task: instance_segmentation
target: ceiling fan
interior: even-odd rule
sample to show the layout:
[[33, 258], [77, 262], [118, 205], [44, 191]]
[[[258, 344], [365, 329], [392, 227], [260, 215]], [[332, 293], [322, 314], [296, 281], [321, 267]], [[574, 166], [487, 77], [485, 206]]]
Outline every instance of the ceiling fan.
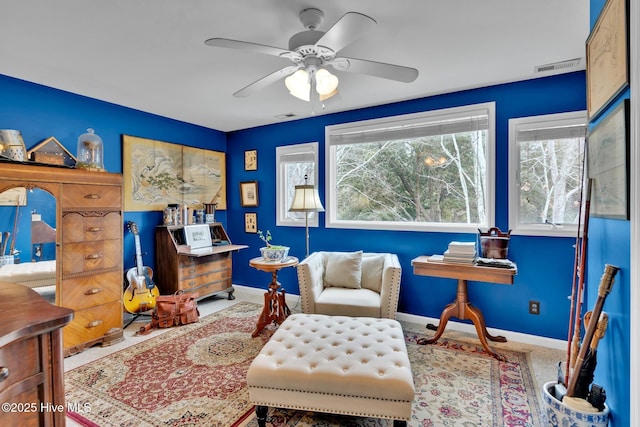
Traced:
[[337, 56], [340, 51], [376, 24], [375, 20], [361, 13], [349, 12], [344, 15], [326, 32], [316, 30], [324, 18], [323, 12], [315, 8], [308, 8], [300, 12], [299, 19], [306, 30], [293, 35], [289, 41], [289, 50], [250, 42], [219, 38], [212, 38], [205, 41], [208, 46], [245, 50], [289, 59], [294, 64], [278, 70], [246, 86], [233, 94], [236, 97], [246, 97], [285, 77], [285, 85], [293, 96], [309, 102], [317, 106], [333, 97], [337, 94], [338, 78], [328, 70], [331, 69], [343, 72], [359, 73], [407, 83], [414, 81], [418, 75], [418, 70], [408, 67], [360, 59]]

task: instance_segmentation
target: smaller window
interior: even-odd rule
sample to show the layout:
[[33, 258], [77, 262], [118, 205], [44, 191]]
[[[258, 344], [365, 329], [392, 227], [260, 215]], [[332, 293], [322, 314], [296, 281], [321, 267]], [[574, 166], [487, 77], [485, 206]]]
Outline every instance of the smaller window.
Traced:
[[513, 234], [557, 236], [570, 236], [576, 234], [580, 216], [584, 175], [584, 153], [587, 124], [586, 111], [513, 119], [509, 120], [510, 167], [509, 172], [509, 222]]
[[[276, 177], [277, 217], [277, 225], [282, 226], [305, 226], [305, 220], [304, 213], [296, 212], [289, 212], [289, 208], [292, 203], [296, 185], [301, 185], [305, 184], [305, 177], [307, 177], [307, 184], [314, 185], [317, 183], [318, 142], [285, 146], [276, 147], [276, 162], [277, 172]], [[311, 227], [318, 227], [318, 215], [315, 213], [309, 213], [309, 218], [308, 225]]]

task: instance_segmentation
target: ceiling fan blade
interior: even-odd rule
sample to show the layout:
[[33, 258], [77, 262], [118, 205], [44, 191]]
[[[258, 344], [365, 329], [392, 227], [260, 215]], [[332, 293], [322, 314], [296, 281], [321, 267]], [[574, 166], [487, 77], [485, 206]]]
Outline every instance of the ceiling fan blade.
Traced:
[[344, 15], [316, 42], [316, 46], [321, 46], [329, 48], [335, 52], [339, 51], [349, 44], [357, 39], [367, 30], [376, 25], [376, 21], [366, 15], [355, 12], [349, 12]]
[[234, 93], [233, 96], [239, 98], [246, 97], [252, 94], [257, 91], [262, 89], [279, 80], [295, 72], [300, 67], [293, 65], [295, 66], [289, 66], [276, 71], [252, 83], [240, 90]]
[[288, 58], [293, 58], [301, 56], [295, 52], [288, 50], [276, 47], [254, 43], [223, 38], [212, 38], [205, 41], [206, 46], [228, 48], [233, 49], [250, 51], [263, 54]]
[[408, 83], [412, 82], [417, 78], [419, 73], [417, 69], [408, 67], [385, 63], [359, 59], [341, 57], [329, 62], [336, 70], [370, 75], [387, 79]]

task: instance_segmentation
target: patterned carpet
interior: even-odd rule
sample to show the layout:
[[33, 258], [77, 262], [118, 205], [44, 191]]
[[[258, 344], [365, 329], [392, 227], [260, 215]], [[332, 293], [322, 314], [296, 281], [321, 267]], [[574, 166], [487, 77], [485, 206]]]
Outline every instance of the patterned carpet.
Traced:
[[[66, 400], [83, 410], [68, 415], [84, 426], [132, 426], [257, 427], [246, 388], [245, 374], [251, 362], [268, 339], [273, 329], [267, 328], [258, 338], [252, 339], [251, 334], [261, 307], [253, 303], [241, 302], [231, 307], [205, 317], [198, 323], [180, 327], [65, 373]], [[500, 362], [488, 356], [478, 344], [442, 339], [436, 344], [424, 346], [415, 344], [422, 334], [407, 332], [406, 337], [417, 392], [413, 407], [411, 426], [539, 426], [540, 413], [536, 392], [525, 354], [509, 350], [500, 350], [508, 361]], [[275, 427], [366, 426], [392, 426], [391, 421], [282, 410], [270, 408], [267, 425]]]

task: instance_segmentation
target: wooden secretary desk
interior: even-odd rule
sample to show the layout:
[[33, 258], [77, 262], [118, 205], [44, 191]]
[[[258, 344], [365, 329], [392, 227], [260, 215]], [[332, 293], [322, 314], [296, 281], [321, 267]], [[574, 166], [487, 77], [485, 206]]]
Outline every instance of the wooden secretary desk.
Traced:
[[122, 304], [123, 274], [123, 256], [122, 241], [123, 237], [122, 175], [111, 173], [16, 162], [0, 162], [0, 193], [15, 187], [23, 187], [29, 190], [38, 188], [46, 191], [55, 197], [56, 221], [56, 305], [74, 310], [74, 320], [62, 329], [65, 357], [97, 344], [108, 345], [123, 339], [123, 313]]
[[212, 240], [212, 246], [201, 251], [192, 251], [185, 240], [185, 226], [156, 226], [156, 284], [163, 295], [172, 294], [178, 291], [188, 292], [200, 299], [224, 292], [228, 293], [228, 299], [234, 299], [232, 281], [232, 252], [248, 247], [244, 245], [232, 244], [226, 232], [221, 223], [212, 223], [205, 225], [209, 230]]

